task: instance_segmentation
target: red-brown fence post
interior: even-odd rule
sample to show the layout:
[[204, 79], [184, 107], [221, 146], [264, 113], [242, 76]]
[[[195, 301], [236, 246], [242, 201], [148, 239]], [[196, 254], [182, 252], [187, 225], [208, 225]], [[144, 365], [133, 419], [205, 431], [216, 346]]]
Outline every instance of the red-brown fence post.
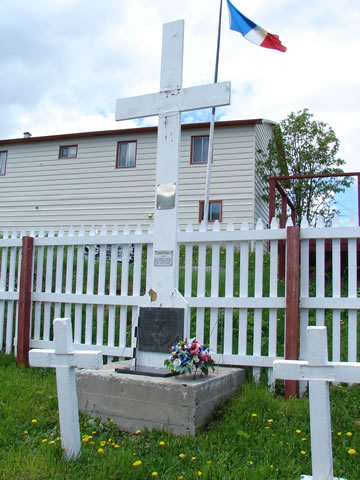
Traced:
[[[285, 337], [285, 359], [290, 360], [298, 360], [299, 354], [299, 292], [300, 270], [300, 228], [296, 226], [291, 226], [287, 228], [287, 253], [286, 290], [286, 314]], [[298, 396], [298, 381], [290, 380], [285, 380], [285, 400], [292, 396]]]
[[33, 251], [34, 240], [33, 237], [23, 237], [22, 242], [22, 254], [20, 280], [19, 295], [18, 327], [17, 340], [17, 365], [22, 366], [29, 367], [29, 354], [30, 332], [31, 297], [32, 275]]

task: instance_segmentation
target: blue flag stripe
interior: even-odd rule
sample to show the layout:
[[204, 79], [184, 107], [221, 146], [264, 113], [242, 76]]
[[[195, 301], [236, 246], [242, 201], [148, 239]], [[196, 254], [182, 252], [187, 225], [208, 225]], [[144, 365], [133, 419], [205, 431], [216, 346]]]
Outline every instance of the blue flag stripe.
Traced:
[[244, 36], [250, 31], [254, 29], [257, 25], [236, 9], [236, 7], [228, 0], [227, 0], [230, 16], [230, 29], [240, 32]]

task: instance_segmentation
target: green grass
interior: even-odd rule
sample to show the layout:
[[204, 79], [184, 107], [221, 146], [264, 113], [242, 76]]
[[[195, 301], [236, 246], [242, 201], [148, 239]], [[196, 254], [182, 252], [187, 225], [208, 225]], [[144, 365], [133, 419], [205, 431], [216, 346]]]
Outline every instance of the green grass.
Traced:
[[[268, 393], [265, 387], [247, 384], [232, 401], [217, 409], [213, 419], [195, 438], [188, 436], [176, 436], [158, 431], [145, 431], [135, 436], [121, 431], [109, 421], [105, 426], [90, 417], [81, 415], [82, 454], [79, 460], [71, 462], [65, 461], [59, 438], [55, 371], [48, 369], [18, 369], [12, 356], [0, 355], [0, 480], [67, 480], [85, 478], [89, 480], [119, 480], [159, 478], [168, 480], [200, 478], [218, 480], [242, 479], [247, 480], [298, 480], [301, 474], [311, 474], [311, 464], [308, 404], [307, 399], [296, 399], [286, 402], [280, 397]], [[344, 387], [339, 386], [331, 389], [334, 465], [334, 475], [351, 480], [359, 480], [360, 448], [360, 427], [356, 424], [360, 419], [360, 386]], [[358, 452], [353, 455], [348, 454], [348, 449], [354, 449]], [[134, 468], [134, 461], [143, 462]], [[157, 478], [151, 475], [157, 471]]]

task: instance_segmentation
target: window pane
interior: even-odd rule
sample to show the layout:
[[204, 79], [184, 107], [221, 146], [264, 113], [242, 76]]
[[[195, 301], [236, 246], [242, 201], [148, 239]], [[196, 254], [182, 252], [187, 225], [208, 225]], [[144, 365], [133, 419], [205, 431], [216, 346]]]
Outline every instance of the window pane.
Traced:
[[68, 157], [75, 157], [77, 152], [76, 151], [76, 146], [70, 146], [72, 147], [68, 147]]
[[64, 147], [60, 147], [60, 157], [63, 158], [75, 158], [77, 153], [77, 147], [75, 146], [62, 146]]
[[209, 218], [207, 218], [211, 221], [219, 220], [220, 222], [220, 202], [211, 202], [209, 206]]
[[[209, 208], [208, 221], [213, 222], [217, 220], [221, 221], [221, 201], [210, 201], [209, 204]], [[200, 221], [202, 221], [204, 217], [204, 201], [200, 201]]]
[[0, 152], [0, 175], [4, 175], [5, 173], [6, 154], [6, 152]]
[[203, 163], [207, 163], [208, 156], [209, 138], [210, 137], [202, 137], [202, 161]]
[[204, 218], [204, 202], [201, 202], [200, 205], [200, 220], [201, 222]]
[[119, 143], [118, 146], [119, 149], [118, 154], [118, 167], [134, 167], [135, 165], [136, 142], [130, 142], [128, 143]]
[[207, 162], [208, 150], [209, 140], [208, 136], [204, 137], [193, 137], [192, 140], [193, 144], [192, 145], [192, 163], [205, 163]]

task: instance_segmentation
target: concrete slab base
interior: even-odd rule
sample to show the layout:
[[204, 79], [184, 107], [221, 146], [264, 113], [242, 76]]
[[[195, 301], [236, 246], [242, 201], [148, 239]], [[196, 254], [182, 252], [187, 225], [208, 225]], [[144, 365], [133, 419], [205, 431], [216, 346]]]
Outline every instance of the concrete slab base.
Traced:
[[231, 368], [217, 367], [214, 373], [202, 377], [198, 374], [195, 379], [189, 375], [183, 375], [167, 378], [142, 376], [115, 372], [115, 368], [123, 368], [127, 362], [119, 362], [106, 365], [100, 370], [81, 370], [77, 372], [77, 386], [79, 409], [106, 422], [109, 417], [122, 429], [131, 432], [138, 430], [159, 428], [177, 435], [196, 434], [197, 429], [208, 421], [219, 404], [234, 395], [245, 380], [245, 370], [237, 368]]

